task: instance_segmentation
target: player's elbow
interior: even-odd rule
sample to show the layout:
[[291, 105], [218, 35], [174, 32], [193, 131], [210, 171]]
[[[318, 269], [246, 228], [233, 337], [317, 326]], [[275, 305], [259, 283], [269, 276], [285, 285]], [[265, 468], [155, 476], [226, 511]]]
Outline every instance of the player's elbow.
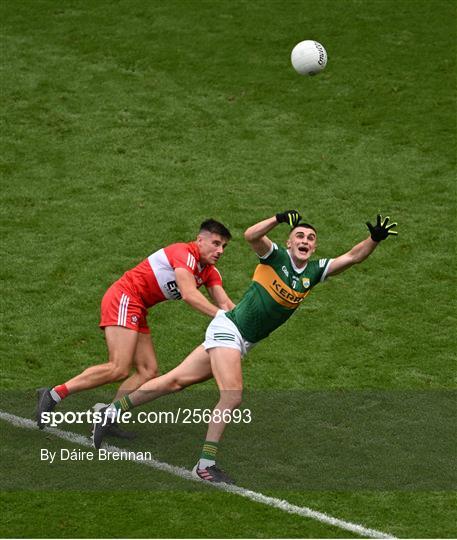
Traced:
[[251, 242], [256, 239], [253, 237], [252, 228], [253, 227], [249, 227], [249, 228], [245, 230], [244, 235], [245, 240], [248, 242]]

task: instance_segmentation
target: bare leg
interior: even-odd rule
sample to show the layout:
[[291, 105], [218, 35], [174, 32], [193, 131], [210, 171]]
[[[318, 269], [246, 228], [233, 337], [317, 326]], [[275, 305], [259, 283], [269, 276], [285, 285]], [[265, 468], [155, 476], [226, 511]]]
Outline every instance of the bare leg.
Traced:
[[135, 406], [151, 401], [161, 396], [171, 393], [179, 391], [188, 386], [207, 380], [212, 377], [211, 363], [209, 355], [201, 345], [188, 355], [184, 361], [171, 371], [163, 375], [148, 381], [135, 391], [129, 395], [130, 402]]
[[138, 340], [138, 333], [133, 330], [117, 326], [105, 327], [105, 337], [108, 349], [109, 359], [107, 363], [101, 364], [89, 368], [65, 383], [68, 389], [70, 394], [97, 387], [109, 383], [125, 379], [129, 374]]
[[139, 388], [144, 383], [158, 376], [158, 365], [155, 351], [152, 340], [149, 334], [139, 333], [136, 349], [134, 357], [134, 362], [136, 371], [120, 385], [114, 399], [115, 401]]
[[[210, 422], [209, 422], [206, 440], [216, 442], [220, 440], [227, 424], [223, 420], [223, 411], [232, 411], [241, 404], [243, 386], [241, 362], [241, 356], [240, 352], [234, 349], [217, 347], [209, 350], [211, 361], [212, 372], [219, 388], [220, 394], [220, 398], [215, 408]], [[220, 411], [219, 419], [214, 421], [215, 411]]]

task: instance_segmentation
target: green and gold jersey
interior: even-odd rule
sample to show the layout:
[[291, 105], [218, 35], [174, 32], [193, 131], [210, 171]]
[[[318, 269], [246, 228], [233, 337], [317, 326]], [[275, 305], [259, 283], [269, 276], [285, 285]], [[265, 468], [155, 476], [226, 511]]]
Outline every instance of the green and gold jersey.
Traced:
[[256, 267], [251, 285], [235, 308], [225, 315], [236, 325], [244, 339], [250, 342], [255, 343], [265, 338], [273, 331], [288, 320], [313, 287], [325, 279], [331, 259], [324, 259], [308, 261], [307, 265], [302, 269], [297, 269], [293, 263], [286, 249], [273, 244], [273, 251], [267, 256], [260, 259], [260, 264]]

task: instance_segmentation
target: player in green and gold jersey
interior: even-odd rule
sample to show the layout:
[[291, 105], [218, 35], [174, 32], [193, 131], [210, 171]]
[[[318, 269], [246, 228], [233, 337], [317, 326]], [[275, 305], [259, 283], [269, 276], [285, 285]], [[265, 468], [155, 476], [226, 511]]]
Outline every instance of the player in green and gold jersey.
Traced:
[[[256, 343], [265, 338], [279, 326], [286, 322], [310, 292], [313, 287], [325, 279], [330, 261], [326, 259], [308, 261], [309, 256], [314, 252], [316, 240], [316, 232], [313, 226], [303, 223], [293, 227], [290, 233], [286, 249], [270, 242], [265, 245], [266, 253], [260, 255], [260, 262], [254, 272], [252, 284], [236, 308], [225, 315], [235, 324], [243, 337], [251, 343]], [[252, 230], [246, 234], [252, 234]], [[260, 248], [261, 253], [265, 250]]]
[[[288, 210], [255, 224], [245, 231], [245, 238], [259, 258], [250, 287], [235, 308], [228, 312], [220, 310], [207, 328], [204, 344], [198, 347], [177, 367], [163, 376], [153, 379], [142, 385], [139, 389], [104, 409], [105, 420], [94, 424], [94, 445], [99, 448], [111, 421], [119, 410], [125, 411], [161, 396], [214, 377], [220, 390], [220, 397], [208, 426], [206, 439], [199, 461], [193, 470], [194, 475], [206, 481], [232, 483], [231, 479], [216, 465], [215, 458], [218, 446], [231, 412], [240, 405], [242, 397], [242, 357], [257, 343], [287, 321], [314, 287], [328, 277], [342, 272], [355, 264], [362, 263], [375, 249], [379, 242], [396, 233], [392, 229], [397, 225], [378, 215], [376, 225], [367, 222], [370, 235], [347, 252], [333, 259], [310, 260], [317, 247], [317, 231], [311, 224], [301, 222], [301, 217], [296, 210]], [[268, 238], [267, 234], [280, 223], [287, 223], [291, 227], [285, 248], [279, 247]]]

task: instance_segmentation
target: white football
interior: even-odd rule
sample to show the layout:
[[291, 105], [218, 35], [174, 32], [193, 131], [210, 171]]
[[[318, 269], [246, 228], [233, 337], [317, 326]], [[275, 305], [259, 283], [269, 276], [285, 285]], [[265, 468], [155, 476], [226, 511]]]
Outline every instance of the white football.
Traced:
[[291, 61], [294, 68], [300, 75], [315, 75], [324, 69], [327, 63], [327, 53], [322, 44], [312, 40], [306, 40], [297, 44], [293, 49], [291, 55]]

